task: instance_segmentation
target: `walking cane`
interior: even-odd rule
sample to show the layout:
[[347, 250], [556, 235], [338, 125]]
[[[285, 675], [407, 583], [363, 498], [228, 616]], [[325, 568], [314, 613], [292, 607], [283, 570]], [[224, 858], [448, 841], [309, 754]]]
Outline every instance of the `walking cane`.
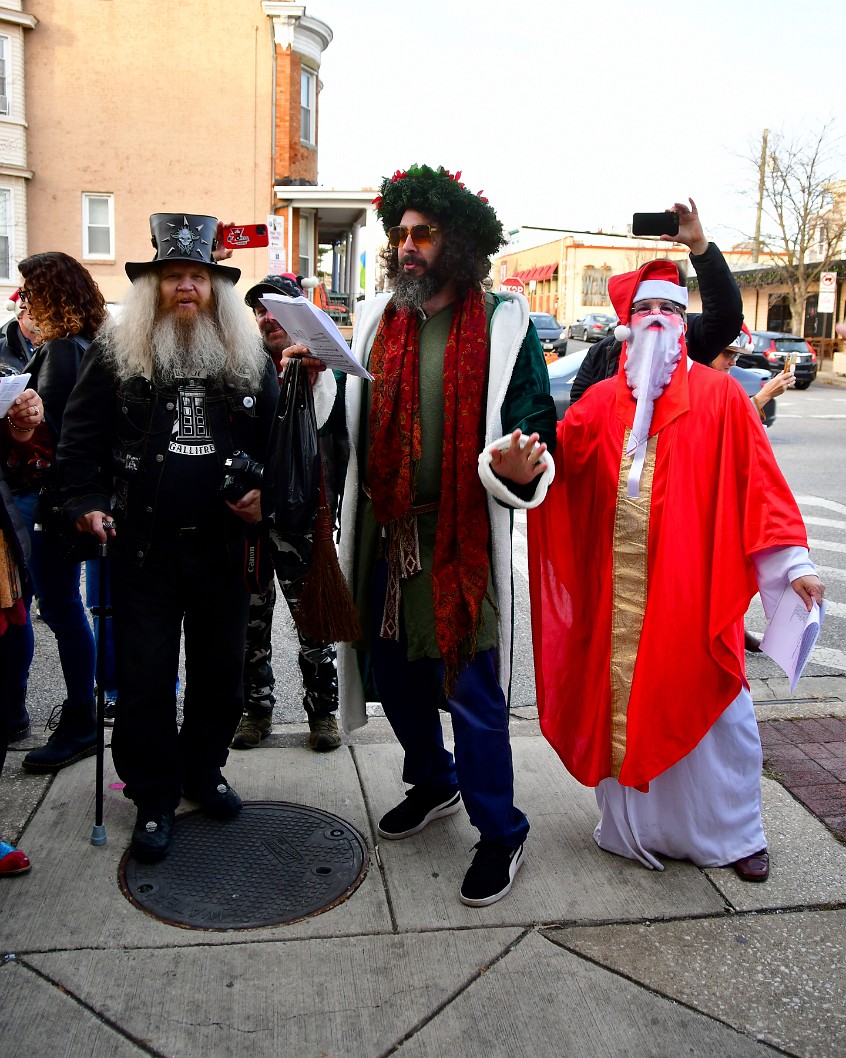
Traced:
[[[96, 650], [96, 671], [97, 687], [96, 710], [97, 743], [96, 754], [95, 805], [95, 820], [90, 839], [92, 846], [103, 846], [107, 839], [103, 819], [104, 797], [105, 710], [106, 620], [111, 614], [111, 608], [108, 604], [108, 539], [99, 544], [99, 581], [98, 604], [92, 611], [98, 619]], [[104, 520], [103, 529], [109, 529], [114, 524]]]

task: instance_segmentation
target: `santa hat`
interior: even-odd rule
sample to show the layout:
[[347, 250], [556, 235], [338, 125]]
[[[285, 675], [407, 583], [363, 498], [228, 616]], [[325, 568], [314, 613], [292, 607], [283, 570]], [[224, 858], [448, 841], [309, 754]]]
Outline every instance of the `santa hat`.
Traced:
[[632, 305], [637, 301], [654, 298], [669, 300], [686, 308], [688, 304], [688, 294], [686, 286], [679, 284], [679, 273], [675, 263], [663, 259], [648, 262], [636, 271], [611, 277], [608, 282], [608, 288], [610, 299], [619, 318], [619, 323], [614, 333], [618, 341], [625, 342], [632, 336], [629, 324]]
[[20, 300], [20, 289], [18, 288], [10, 295], [6, 305], [7, 311], [17, 313], [21, 307], [19, 302]]

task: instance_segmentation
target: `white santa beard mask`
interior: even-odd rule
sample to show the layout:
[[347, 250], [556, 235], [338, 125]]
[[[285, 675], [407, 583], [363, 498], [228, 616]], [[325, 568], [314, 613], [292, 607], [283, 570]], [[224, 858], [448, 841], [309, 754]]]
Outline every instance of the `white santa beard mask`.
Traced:
[[632, 335], [627, 344], [627, 357], [625, 368], [627, 382], [637, 402], [634, 420], [625, 454], [635, 453], [627, 481], [627, 494], [634, 499], [639, 495], [639, 484], [646, 453], [646, 447], [655, 401], [669, 382], [681, 358], [680, 338], [683, 331], [683, 323], [674, 324], [665, 316], [649, 316], [632, 328]]

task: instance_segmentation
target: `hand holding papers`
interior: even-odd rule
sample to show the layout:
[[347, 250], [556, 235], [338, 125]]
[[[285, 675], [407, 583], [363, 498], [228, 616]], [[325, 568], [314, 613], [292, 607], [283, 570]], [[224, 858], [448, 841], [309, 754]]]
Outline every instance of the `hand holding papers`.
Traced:
[[11, 407], [15, 399], [26, 389], [30, 378], [30, 374], [20, 374], [0, 378], [0, 418], [6, 415]]
[[260, 301], [268, 311], [286, 331], [293, 341], [307, 347], [312, 355], [331, 368], [369, 379], [373, 378], [352, 356], [346, 342], [332, 319], [324, 312], [304, 297], [293, 298], [274, 294], [261, 295]]
[[788, 585], [778, 603], [761, 641], [761, 649], [782, 667], [790, 682], [790, 691], [793, 692], [819, 635], [825, 612], [825, 602], [820, 606], [814, 601], [809, 612], [805, 604], [792, 588]]

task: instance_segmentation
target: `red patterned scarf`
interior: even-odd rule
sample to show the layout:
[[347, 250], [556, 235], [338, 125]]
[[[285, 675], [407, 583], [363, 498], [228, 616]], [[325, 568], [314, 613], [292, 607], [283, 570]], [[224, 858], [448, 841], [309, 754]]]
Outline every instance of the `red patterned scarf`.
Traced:
[[[490, 530], [486, 506], [486, 495], [477, 473], [478, 450], [483, 438], [485, 383], [489, 356], [484, 294], [470, 290], [454, 307], [452, 324], [444, 354], [443, 378], [444, 424], [441, 494], [433, 563], [432, 586], [437, 641], [445, 667], [445, 686], [451, 690], [458, 670], [459, 645], [465, 641], [472, 655], [489, 571], [488, 547]], [[389, 304], [382, 317], [371, 351], [369, 367], [373, 378], [370, 418], [369, 484], [376, 520], [381, 524], [392, 523], [414, 512], [416, 471], [422, 454], [420, 416], [418, 319], [415, 312]]]

